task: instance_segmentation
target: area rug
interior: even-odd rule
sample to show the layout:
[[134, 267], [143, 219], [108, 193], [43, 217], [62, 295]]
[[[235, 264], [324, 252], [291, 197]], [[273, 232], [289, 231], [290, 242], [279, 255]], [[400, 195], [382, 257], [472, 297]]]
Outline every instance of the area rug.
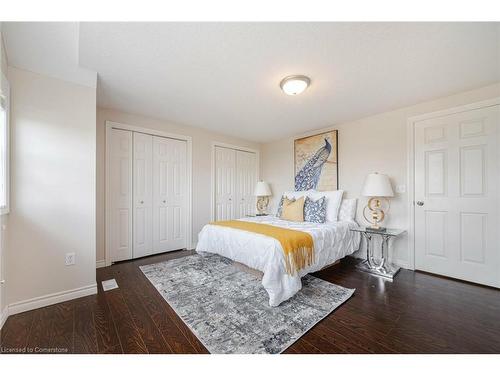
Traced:
[[212, 254], [196, 254], [185, 257], [140, 267], [142, 271], [163, 297], [204, 345], [210, 353], [281, 353], [321, 320], [352, 296], [354, 289], [348, 289], [308, 275], [302, 279], [303, 287], [295, 296], [276, 307], [269, 307], [268, 296], [258, 276], [243, 271], [227, 258]]

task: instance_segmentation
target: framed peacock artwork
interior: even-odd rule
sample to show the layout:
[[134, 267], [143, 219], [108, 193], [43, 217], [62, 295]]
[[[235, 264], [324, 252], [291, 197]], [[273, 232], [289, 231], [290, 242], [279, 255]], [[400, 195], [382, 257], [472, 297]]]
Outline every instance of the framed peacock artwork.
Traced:
[[295, 177], [295, 191], [300, 191], [314, 189], [321, 191], [329, 191], [338, 189], [338, 134], [337, 130], [333, 130], [327, 132], [294, 140], [294, 155]]

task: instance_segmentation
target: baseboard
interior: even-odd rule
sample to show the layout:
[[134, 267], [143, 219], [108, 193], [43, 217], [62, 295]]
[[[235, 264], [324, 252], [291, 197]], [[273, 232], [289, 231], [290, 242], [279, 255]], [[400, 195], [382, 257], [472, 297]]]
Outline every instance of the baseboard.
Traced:
[[87, 286], [66, 291], [51, 294], [9, 304], [8, 309], [8, 315], [12, 315], [31, 310], [78, 298], [90, 295], [97, 294], [97, 284], [94, 284]]
[[100, 261], [96, 261], [96, 268], [99, 268], [106, 267], [106, 260], [98, 260]]
[[196, 243], [194, 240], [193, 242], [192, 240], [190, 248], [191, 246], [191, 248], [187, 250], [195, 250], [197, 245], [197, 240]]
[[3, 326], [9, 315], [9, 310], [7, 305], [0, 313], [0, 328], [1, 330]]

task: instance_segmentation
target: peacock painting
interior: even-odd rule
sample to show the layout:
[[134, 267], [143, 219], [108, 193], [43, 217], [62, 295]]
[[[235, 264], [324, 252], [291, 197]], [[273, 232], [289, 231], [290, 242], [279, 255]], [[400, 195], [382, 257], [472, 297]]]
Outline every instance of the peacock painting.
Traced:
[[334, 190], [338, 189], [338, 174], [337, 151], [337, 131], [331, 131], [329, 132], [295, 140], [295, 190], [300, 191], [312, 189], [321, 190]]

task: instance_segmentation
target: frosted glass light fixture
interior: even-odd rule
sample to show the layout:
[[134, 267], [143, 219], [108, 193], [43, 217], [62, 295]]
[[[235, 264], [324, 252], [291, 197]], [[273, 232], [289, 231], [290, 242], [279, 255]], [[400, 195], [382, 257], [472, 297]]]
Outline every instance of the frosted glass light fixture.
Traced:
[[302, 75], [295, 75], [286, 77], [280, 82], [280, 86], [284, 93], [288, 95], [297, 95], [303, 92], [310, 84], [310, 78]]

